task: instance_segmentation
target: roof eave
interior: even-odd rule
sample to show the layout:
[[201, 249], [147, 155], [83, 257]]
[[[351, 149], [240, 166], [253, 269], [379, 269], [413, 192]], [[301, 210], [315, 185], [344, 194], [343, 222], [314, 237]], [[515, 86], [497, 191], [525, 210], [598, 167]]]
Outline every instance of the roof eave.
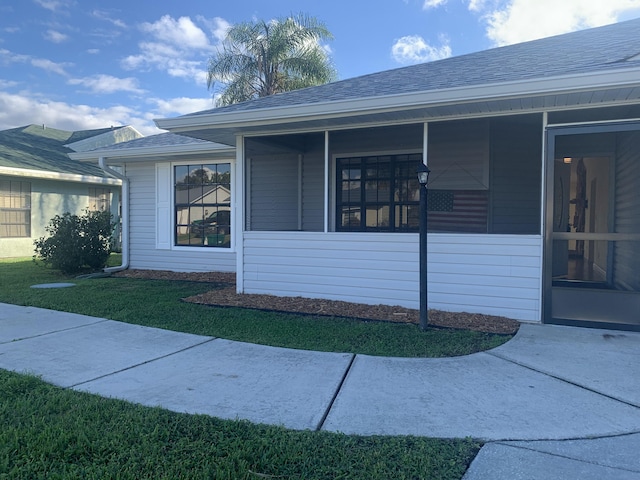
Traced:
[[229, 154], [234, 156], [235, 148], [230, 146], [215, 146], [211, 144], [200, 144], [190, 145], [177, 145], [144, 147], [122, 148], [111, 150], [107, 149], [69, 153], [68, 155], [72, 160], [96, 162], [100, 157], [112, 159], [121, 159], [136, 160], [147, 159], [150, 157], [161, 157], [207, 153]]
[[606, 88], [640, 85], [640, 67], [628, 67], [628, 68], [542, 78], [522, 80], [436, 90], [344, 100], [247, 110], [238, 112], [197, 114], [154, 120], [158, 127], [176, 133], [186, 132], [196, 129], [223, 127], [240, 129], [268, 124], [289, 123], [293, 121], [303, 121], [334, 117], [343, 117], [423, 106], [470, 102], [542, 95], [554, 93], [567, 93]]
[[4, 167], [0, 166], [0, 174], [9, 176], [13, 176], [29, 178], [35, 178], [49, 180], [72, 182], [95, 184], [112, 185], [120, 186], [122, 182], [118, 179], [107, 177], [102, 177], [90, 175], [76, 174], [39, 170], [27, 169], [11, 167]]

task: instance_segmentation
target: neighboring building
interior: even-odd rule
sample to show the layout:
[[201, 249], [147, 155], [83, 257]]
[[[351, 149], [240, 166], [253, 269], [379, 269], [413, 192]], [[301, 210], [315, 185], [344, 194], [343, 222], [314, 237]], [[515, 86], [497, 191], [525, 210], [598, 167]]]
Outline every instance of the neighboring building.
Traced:
[[[432, 172], [429, 181], [428, 287], [430, 308], [501, 315], [524, 321], [640, 328], [640, 80], [640, 19], [374, 74], [156, 122], [174, 133], [71, 156], [123, 166], [131, 187], [130, 220], [131, 267], [190, 271], [235, 269], [239, 292], [312, 297], [419, 307], [418, 185], [415, 173], [419, 162], [427, 162]], [[228, 245], [183, 242], [182, 204], [178, 200], [181, 175], [203, 169], [230, 171], [231, 238]]]
[[99, 148], [140, 137], [140, 133], [131, 127], [119, 127], [73, 132], [53, 129], [39, 124], [0, 131], [0, 258], [30, 256], [34, 254], [34, 240], [47, 235], [45, 228], [56, 214], [70, 213], [82, 214], [84, 210], [110, 210], [117, 219], [119, 212], [121, 181], [108, 176], [96, 165], [84, 164], [70, 159], [67, 153]]

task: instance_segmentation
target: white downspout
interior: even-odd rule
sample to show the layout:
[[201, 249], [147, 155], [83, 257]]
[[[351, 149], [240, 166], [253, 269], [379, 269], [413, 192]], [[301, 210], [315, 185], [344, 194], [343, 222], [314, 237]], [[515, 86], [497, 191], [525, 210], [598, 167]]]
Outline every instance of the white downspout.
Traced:
[[111, 267], [107, 267], [102, 270], [106, 273], [111, 273], [126, 270], [129, 266], [129, 179], [124, 175], [114, 170], [107, 165], [105, 157], [99, 157], [98, 164], [103, 171], [121, 180], [122, 184], [121, 203], [122, 201], [122, 264], [119, 266]]

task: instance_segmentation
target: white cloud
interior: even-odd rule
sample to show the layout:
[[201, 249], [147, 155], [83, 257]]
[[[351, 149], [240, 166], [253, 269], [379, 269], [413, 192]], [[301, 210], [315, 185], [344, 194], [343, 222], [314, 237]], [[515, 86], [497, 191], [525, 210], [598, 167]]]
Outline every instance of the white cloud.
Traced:
[[9, 80], [0, 79], [0, 89], [10, 88], [14, 87], [18, 85], [18, 82]]
[[143, 23], [140, 27], [142, 31], [152, 34], [159, 41], [177, 46], [187, 47], [185, 49], [206, 49], [210, 48], [209, 39], [202, 29], [195, 25], [189, 17], [180, 17], [177, 21], [167, 14], [155, 23]]
[[173, 77], [186, 78], [194, 79], [199, 84], [206, 85], [206, 73], [203, 69], [204, 62], [201, 60], [189, 60], [178, 50], [169, 45], [151, 42], [140, 43], [141, 54], [129, 56], [122, 60], [122, 64], [123, 68], [130, 70], [155, 68], [166, 72]]
[[43, 99], [39, 99], [28, 91], [20, 94], [11, 94], [0, 91], [0, 129], [6, 129], [29, 124], [44, 124], [56, 128], [68, 130], [79, 130], [103, 128], [113, 125], [131, 125], [147, 136], [161, 131], [152, 123], [153, 114], [147, 113], [141, 113], [131, 108], [123, 106], [115, 106], [107, 108], [98, 108], [80, 104], [71, 104]]
[[42, 7], [49, 10], [54, 11], [59, 7], [61, 2], [53, 0], [33, 0]]
[[62, 33], [54, 30], [49, 29], [44, 35], [43, 35], [45, 39], [53, 43], [61, 43], [65, 41], [69, 38], [68, 35]]
[[74, 65], [70, 63], [56, 63], [48, 59], [36, 58], [29, 56], [30, 55], [17, 54], [5, 49], [0, 49], [0, 62], [5, 64], [12, 63], [29, 63], [33, 66], [54, 73], [64, 76], [69, 76], [64, 68]]
[[[141, 24], [140, 29], [150, 37], [139, 43], [140, 53], [122, 59], [121, 64], [125, 69], [131, 70], [142, 69], [146, 70], [155, 69], [163, 71], [174, 77], [190, 79], [201, 85], [206, 85], [206, 68], [207, 62], [215, 47], [204, 30], [188, 17], [181, 17], [177, 20], [165, 14], [158, 22]], [[198, 16], [197, 21], [210, 31], [213, 39], [217, 42], [226, 35], [229, 26], [228, 22], [218, 17], [208, 20]]]
[[392, 47], [392, 56], [394, 60], [402, 64], [411, 64], [420, 63], [437, 60], [450, 57], [452, 53], [448, 40], [444, 37], [440, 38], [441, 45], [437, 47], [428, 44], [421, 36], [415, 35], [403, 37], [397, 40]]
[[34, 0], [35, 3], [48, 10], [55, 12], [68, 7], [72, 6], [74, 2], [71, 0]]
[[472, 0], [469, 4], [469, 8], [481, 14], [487, 24], [487, 36], [497, 46], [506, 45], [603, 25], [616, 22], [621, 16], [631, 13], [640, 13], [640, 0], [502, 0], [489, 6], [483, 0]]
[[[473, 12], [481, 12], [488, 8], [486, 4], [487, 4], [487, 2], [492, 0], [468, 0], [469, 2], [468, 9]], [[491, 3], [496, 3], [500, 0], [495, 0]]]
[[102, 51], [100, 49], [92, 48], [87, 50], [87, 54], [88, 53], [93, 55], [98, 54]]
[[92, 16], [98, 19], [109, 22], [115, 26], [123, 29], [127, 27], [126, 23], [119, 19], [111, 17], [108, 12], [101, 10], [96, 9], [91, 12]]
[[426, 10], [439, 7], [446, 4], [449, 0], [424, 0], [423, 7], [424, 10]]
[[0, 49], [0, 59], [3, 63], [7, 64], [12, 63], [20, 63], [27, 62], [31, 59], [28, 55], [16, 54], [6, 49]]
[[232, 25], [224, 19], [220, 17], [215, 17], [212, 19], [208, 19], [198, 15], [197, 19], [207, 27], [213, 36], [213, 37], [217, 43], [221, 42], [225, 39], [228, 32]]
[[34, 58], [29, 61], [35, 67], [40, 68], [49, 72], [55, 73], [64, 76], [68, 75], [65, 69], [66, 66], [72, 65], [68, 63], [56, 63], [50, 60], [38, 58]]
[[145, 92], [138, 87], [138, 80], [131, 77], [123, 78], [119, 78], [108, 75], [98, 74], [93, 76], [76, 79], [71, 79], [67, 82], [72, 85], [79, 85], [88, 88], [92, 93], [103, 94], [109, 94], [122, 91], [140, 94]]
[[205, 98], [194, 98], [180, 97], [167, 100], [158, 98], [150, 99], [149, 102], [155, 105], [155, 110], [161, 116], [166, 117], [176, 115], [182, 115], [214, 108], [214, 103], [211, 97]]

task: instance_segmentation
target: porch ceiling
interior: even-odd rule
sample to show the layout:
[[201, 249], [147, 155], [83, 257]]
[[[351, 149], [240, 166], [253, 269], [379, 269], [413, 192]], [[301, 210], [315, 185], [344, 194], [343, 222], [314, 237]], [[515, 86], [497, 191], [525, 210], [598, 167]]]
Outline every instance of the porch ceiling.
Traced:
[[214, 125], [208, 125], [171, 128], [174, 132], [200, 139], [235, 146], [236, 135], [255, 136], [274, 134], [347, 129], [393, 124], [448, 120], [480, 117], [556, 111], [636, 104], [640, 103], [640, 83], [638, 85], [592, 90], [574, 91], [540, 95], [521, 96], [508, 98], [494, 98], [466, 101], [452, 101], [436, 103], [364, 109], [334, 113], [302, 115], [294, 118], [276, 118], [252, 122], [248, 119], [242, 122], [221, 122]]

